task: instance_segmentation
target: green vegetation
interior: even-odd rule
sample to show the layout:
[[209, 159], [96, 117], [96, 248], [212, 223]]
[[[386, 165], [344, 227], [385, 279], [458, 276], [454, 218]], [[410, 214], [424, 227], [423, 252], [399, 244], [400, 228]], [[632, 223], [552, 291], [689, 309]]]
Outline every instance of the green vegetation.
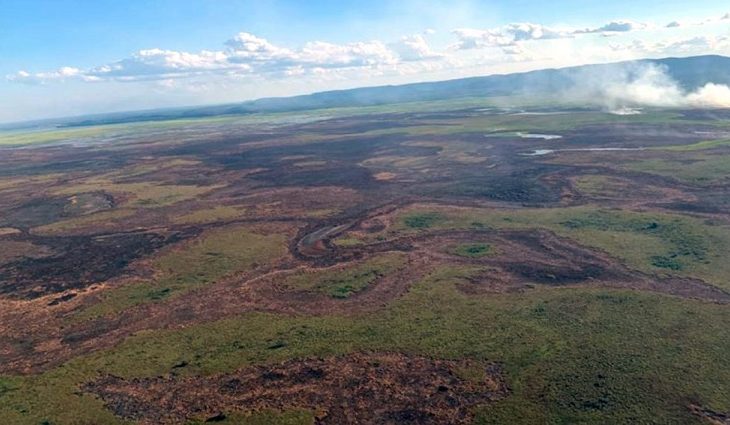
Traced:
[[663, 158], [638, 161], [627, 164], [625, 167], [631, 170], [656, 174], [673, 178], [683, 182], [702, 186], [722, 183], [726, 183], [730, 176], [730, 155], [695, 154], [689, 157], [685, 156], [669, 159]]
[[[669, 271], [684, 276], [702, 279], [721, 288], [730, 289], [727, 277], [730, 273], [730, 266], [724, 257], [730, 246], [730, 226], [709, 223], [703, 220], [677, 214], [655, 213], [600, 209], [591, 206], [564, 208], [546, 208], [510, 210], [500, 210], [469, 208], [453, 209], [430, 206], [407, 209], [398, 215], [396, 224], [393, 229], [368, 235], [368, 241], [389, 238], [401, 233], [410, 233], [423, 230], [411, 225], [413, 217], [431, 217], [440, 217], [429, 222], [428, 228], [435, 230], [442, 229], [472, 229], [476, 228], [515, 229], [544, 228], [573, 239], [585, 245], [601, 249], [624, 261], [631, 267], [650, 273], [665, 273]], [[666, 257], [679, 267], [669, 267], [668, 261], [660, 261], [657, 257]]]
[[158, 207], [170, 205], [181, 201], [195, 198], [223, 186], [216, 186], [172, 185], [153, 182], [129, 183], [118, 183], [104, 179], [92, 179], [83, 183], [67, 186], [53, 193], [60, 195], [72, 195], [80, 193], [95, 191], [103, 191], [117, 195], [121, 199], [127, 199], [123, 206], [136, 207]]
[[627, 184], [623, 181], [612, 177], [600, 175], [585, 175], [575, 179], [575, 187], [582, 193], [590, 196], [609, 197], [614, 197], [623, 193], [627, 190]]
[[62, 234], [71, 232], [91, 226], [95, 226], [97, 230], [106, 226], [117, 224], [135, 215], [136, 211], [132, 209], [119, 208], [110, 210], [98, 212], [93, 214], [75, 217], [40, 226], [34, 228], [33, 232], [37, 234], [50, 235]]
[[199, 238], [174, 248], [163, 254], [153, 261], [154, 268], [159, 271], [160, 277], [149, 281], [133, 283], [105, 292], [102, 301], [80, 312], [75, 316], [76, 320], [100, 316], [116, 312], [137, 304], [158, 301], [213, 282], [232, 273], [244, 271], [282, 256], [286, 251], [285, 236], [277, 234], [258, 234], [255, 229], [245, 226], [232, 226], [217, 229], [204, 234]]
[[[103, 344], [43, 373], [0, 377], [0, 422], [11, 424], [125, 424], [84, 389], [84, 384], [109, 374], [127, 378], [167, 376], [205, 376], [297, 358], [324, 357], [362, 351], [386, 351], [450, 359], [470, 359], [481, 366], [454, 371], [463, 380], [485, 379], [484, 361], [498, 363], [511, 391], [504, 400], [476, 408], [476, 424], [591, 424], [620, 423], [703, 424], [686, 408], [690, 402], [719, 412], [730, 412], [730, 311], [728, 305], [645, 292], [576, 285], [558, 288], [534, 284], [509, 293], [484, 293], [466, 287], [480, 284], [491, 269], [440, 255], [435, 268], [412, 273], [408, 288], [393, 299], [380, 299], [379, 285], [408, 280], [407, 253], [385, 253], [319, 269], [287, 253], [295, 229], [319, 231], [319, 237], [338, 235], [354, 222], [358, 226], [333, 240], [338, 247], [362, 247], [372, 242], [451, 229], [475, 232], [467, 239], [452, 240], [436, 248], [442, 253], [472, 258], [512, 254], [476, 230], [546, 230], [619, 259], [626, 266], [653, 275], [695, 277], [730, 292], [730, 225], [698, 216], [652, 212], [649, 201], [673, 198], [692, 207], [706, 200], [710, 208], [726, 204], [730, 168], [729, 139], [655, 147], [628, 154], [581, 152], [541, 157], [519, 157], [523, 149], [542, 148], [546, 141], [524, 139], [516, 147], [497, 145], [521, 131], [562, 134], [588, 124], [611, 131], [608, 125], [694, 124], [730, 128], [730, 120], [691, 120], [678, 112], [647, 110], [642, 115], [622, 116], [587, 110], [554, 110], [548, 115], [479, 112], [478, 107], [514, 105], [546, 106], [551, 99], [514, 97], [473, 99], [95, 126], [23, 133], [0, 133], [0, 146], [67, 141], [94, 144], [75, 158], [40, 149], [29, 165], [13, 160], [0, 186], [4, 203], [12, 209], [38, 197], [76, 197], [72, 219], [60, 212], [26, 235], [24, 227], [10, 220], [1, 229], [0, 265], [27, 259], [30, 276], [36, 269], [31, 259], [67, 254], [59, 237], [136, 230], [153, 231], [205, 228], [202, 234], [135, 261], [131, 270], [149, 278], [111, 280], [70, 300], [47, 307], [45, 302], [62, 294], [31, 301], [5, 301], [23, 308], [37, 304], [48, 313], [0, 336], [22, 350], [6, 352], [14, 360], [27, 353], [38, 364], [82, 335], [81, 348], [92, 347], [96, 333], [120, 320], [131, 333], [116, 346]], [[205, 313], [176, 328], [173, 298], [187, 293], [194, 304], [197, 291], [228, 278], [245, 279], [253, 271], [277, 270], [261, 280], [288, 303], [284, 313], [270, 313], [278, 302], [262, 302], [262, 311], [236, 310], [233, 304], [220, 305], [226, 319], [214, 321]], [[313, 424], [315, 411], [287, 410], [254, 412], [226, 411], [223, 424]], [[547, 204], [562, 199], [558, 186], [569, 179], [581, 193], [638, 211], [604, 208], [600, 206], [517, 208], [507, 206]], [[379, 117], [294, 128], [288, 125], [369, 114], [472, 110], [466, 114], [426, 114], [391, 125]], [[346, 314], [291, 308], [301, 299], [328, 305], [358, 305]], [[144, 304], [164, 318], [165, 329], [149, 329], [150, 321], [124, 311]], [[589, 127], [559, 141], [561, 148], [594, 147]], [[116, 208], [96, 213], [100, 207], [80, 194], [100, 191], [113, 195]], [[389, 203], [432, 197], [443, 203], [412, 205], [392, 213]], [[619, 176], [622, 169], [678, 179], [676, 187], [630, 173]], [[361, 215], [383, 210], [384, 220], [369, 222]], [[83, 254], [62, 263], [64, 270], [86, 261]], [[418, 249], [431, 250], [432, 244], [404, 239]], [[465, 207], [469, 205], [493, 205], [497, 200], [510, 201], [499, 208]], [[245, 218], [260, 224], [224, 224]], [[205, 423], [205, 417], [194, 417], [188, 425]], [[584, 168], [567, 172], [574, 160]], [[584, 172], [609, 173], [613, 175], [577, 175]]]
[[[481, 97], [436, 101], [410, 102], [364, 107], [347, 107], [318, 109], [303, 111], [272, 113], [261, 113], [194, 118], [187, 118], [117, 124], [104, 124], [82, 127], [25, 131], [0, 131], [0, 145], [18, 145], [48, 143], [70, 140], [117, 137], [131, 135], [141, 136], [162, 130], [166, 131], [183, 130], [187, 128], [212, 124], [237, 126], [266, 123], [271, 124], [282, 124], [342, 116], [355, 116], [372, 114], [455, 110], [467, 108], [516, 106], [522, 107], [550, 105], [555, 108], [576, 106], [559, 99], [519, 96], [485, 98]], [[587, 112], [579, 113], [572, 111], [563, 121], [560, 115], [547, 117], [519, 115], [509, 115], [495, 118], [500, 122], [513, 123], [504, 130], [540, 129], [554, 121], [562, 122], [562, 129], [567, 125], [573, 128], [568, 117], [585, 116], [590, 118], [579, 118], [575, 125], [583, 123], [614, 121], [627, 122], [663, 122], [674, 120], [693, 121], [682, 118], [679, 114], [648, 110], [646, 114], [631, 116], [620, 116], [597, 112]], [[520, 127], [516, 121], [530, 122], [528, 127]], [[485, 116], [477, 118], [482, 122], [492, 118]]]
[[457, 246], [451, 250], [455, 254], [463, 257], [478, 258], [486, 256], [493, 255], [493, 251], [491, 246], [487, 244], [477, 243], [473, 244], [465, 244]]
[[[581, 229], [585, 228], [608, 232], [623, 232], [641, 235], [648, 235], [659, 239], [663, 242], [667, 252], [666, 256], [656, 256], [651, 258], [668, 258], [680, 266], [676, 270], [682, 269], [682, 262], [690, 263], [706, 263], [708, 249], [706, 240], [703, 234], [694, 232], [681, 218], [660, 220], [655, 220], [650, 216], [618, 214], [604, 211], [597, 211], [588, 213], [560, 224], [570, 229]], [[664, 261], [662, 267], [667, 267], [668, 262]]]
[[674, 257], [669, 256], [654, 256], [650, 259], [652, 260], [651, 264], [656, 267], [669, 269], [676, 271], [682, 270], [684, 266], [681, 262]]
[[[0, 416], [13, 424], [36, 424], [47, 417], [55, 423], [121, 423], [90, 395], [78, 395], [77, 385], [108, 373], [126, 377], [162, 376], [183, 359], [189, 364], [175, 372], [185, 375], [221, 373], [254, 364], [277, 362], [292, 358], [335, 355], [358, 350], [400, 351], [443, 358], [469, 358], [501, 362], [512, 393], [505, 400], [478, 409], [477, 423], [631, 423], [702, 424], [686, 407], [689, 399], [720, 412], [730, 410], [730, 360], [726, 354], [730, 349], [730, 312], [726, 306], [633, 291], [597, 289], [554, 290], [538, 288], [521, 294], [493, 294], [475, 297], [459, 292], [454, 284], [468, 276], [469, 270], [447, 267], [427, 277], [384, 311], [353, 317], [297, 317], [257, 313], [181, 329], [138, 333], [116, 348], [74, 360], [63, 366], [38, 376], [14, 378], [15, 390], [0, 395]], [[278, 350], [270, 350], [271, 341], [280, 341]]]
[[65, 140], [83, 139], [103, 135], [108, 132], [114, 130], [114, 128], [94, 127], [85, 127], [81, 128], [71, 128], [67, 129], [38, 131], [20, 132], [0, 132], [0, 146], [5, 145], [15, 145], [36, 144], [54, 142]]
[[653, 148], [653, 149], [669, 151], [683, 152], [700, 150], [717, 148], [718, 147], [724, 147], [730, 145], [730, 139], [722, 139], [718, 140], [712, 140], [704, 141], [686, 145], [675, 145], [663, 147]]
[[294, 290], [312, 291], [326, 294], [334, 298], [345, 299], [364, 290], [379, 278], [388, 275], [402, 266], [404, 261], [404, 255], [397, 253], [376, 256], [356, 266], [339, 269], [333, 269], [322, 271], [317, 270], [293, 275], [286, 279], [283, 285], [288, 288]]
[[433, 212], [428, 212], [426, 213], [422, 213], [409, 215], [404, 217], [403, 221], [405, 225], [411, 228], [420, 229], [425, 228], [429, 228], [433, 226], [439, 222], [443, 218], [440, 214]]
[[214, 207], [197, 210], [173, 217], [172, 221], [179, 224], [186, 223], [207, 223], [238, 218], [245, 214], [245, 208], [241, 208], [233, 206], [219, 205]]

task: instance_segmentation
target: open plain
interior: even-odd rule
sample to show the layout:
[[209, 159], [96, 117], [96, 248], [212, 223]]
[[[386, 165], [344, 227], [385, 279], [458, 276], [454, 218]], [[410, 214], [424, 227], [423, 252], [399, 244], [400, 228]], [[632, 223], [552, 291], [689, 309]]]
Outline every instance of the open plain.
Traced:
[[507, 107], [471, 100], [423, 102], [384, 107], [345, 108], [66, 128], [0, 136], [0, 424], [238, 423], [242, 424], [451, 423], [589, 423], [730, 424], [730, 111], [645, 109], [640, 115], [616, 115], [597, 109], [562, 106]]

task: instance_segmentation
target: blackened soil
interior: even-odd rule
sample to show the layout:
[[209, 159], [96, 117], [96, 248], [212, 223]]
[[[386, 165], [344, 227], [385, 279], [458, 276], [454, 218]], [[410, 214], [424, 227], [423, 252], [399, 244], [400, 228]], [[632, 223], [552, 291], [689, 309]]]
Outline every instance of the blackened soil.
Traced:
[[[473, 407], [503, 398], [508, 393], [498, 365], [467, 360], [451, 361], [393, 353], [354, 353], [346, 356], [293, 360], [278, 365], [253, 367], [230, 374], [208, 377], [182, 378], [166, 377], [127, 380], [110, 375], [86, 386], [85, 390], [97, 394], [117, 416], [146, 423], [184, 423], [192, 419], [215, 417], [219, 412], [301, 409], [316, 411], [317, 424], [458, 424], [471, 422]], [[477, 378], [466, 380], [459, 376], [459, 370], [476, 371]]]
[[0, 269], [0, 294], [18, 298], [30, 299], [49, 294], [62, 292], [71, 289], [79, 289], [121, 275], [133, 260], [149, 254], [165, 245], [180, 240], [184, 235], [178, 232], [168, 234], [148, 233], [123, 233], [99, 236], [47, 237], [33, 237], [33, 243], [52, 247], [56, 255], [42, 258], [26, 258], [3, 265]]
[[0, 220], [0, 227], [7, 226], [25, 229], [55, 222], [65, 218], [83, 215], [109, 209], [114, 206], [114, 200], [112, 196], [103, 192], [88, 192], [65, 197], [45, 197], [33, 199], [7, 211]]

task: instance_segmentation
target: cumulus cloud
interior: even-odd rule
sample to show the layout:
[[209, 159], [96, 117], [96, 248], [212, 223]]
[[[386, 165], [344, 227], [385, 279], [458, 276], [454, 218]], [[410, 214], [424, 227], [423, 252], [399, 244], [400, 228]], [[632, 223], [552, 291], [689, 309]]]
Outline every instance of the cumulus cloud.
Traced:
[[[515, 23], [492, 29], [483, 29], [461, 28], [452, 31], [458, 41], [452, 47], [458, 50], [464, 50], [491, 47], [497, 47], [504, 48], [518, 45], [523, 42], [539, 40], [549, 40], [571, 38], [583, 35], [594, 34], [600, 34], [604, 36], [609, 36], [651, 28], [648, 24], [625, 20], [608, 22], [600, 27], [579, 29], [575, 28], [565, 28], [551, 27], [533, 23]], [[515, 49], [505, 49], [505, 53], [512, 54], [508, 51]]]
[[241, 32], [224, 43], [235, 55], [231, 57], [241, 60], [269, 60], [293, 55], [292, 51], [288, 49], [277, 47], [265, 39], [261, 38], [249, 33]]
[[[640, 41], [627, 42], [627, 34], [642, 30], [654, 30], [660, 27], [629, 20], [615, 20], [599, 26], [585, 28], [550, 26], [533, 23], [515, 23], [488, 29], [460, 28], [452, 30], [453, 43], [441, 49], [432, 46], [428, 41], [433, 30], [405, 36], [393, 42], [374, 40], [339, 44], [322, 41], [311, 41], [296, 47], [282, 46], [251, 33], [241, 32], [226, 41], [221, 49], [190, 52], [156, 48], [140, 50], [123, 59], [91, 68], [62, 67], [54, 71], [31, 72], [26, 69], [7, 76], [8, 80], [31, 84], [42, 84], [53, 81], [122, 82], [218, 78], [236, 81], [255, 78], [272, 79], [306, 75], [322, 77], [343, 78], [347, 74], [354, 76], [402, 75], [437, 69], [475, 69], [534, 60], [548, 66], [559, 66], [601, 60], [601, 58], [624, 59], [653, 54], [694, 54], [730, 51], [727, 37], [712, 36], [709, 31], [695, 32], [696, 37], [678, 40], [666, 40], [649, 33]], [[598, 36], [615, 38], [616, 44], [596, 44], [595, 48], [583, 46], [578, 50], [573, 49], [573, 39]], [[537, 44], [550, 40], [561, 48], [539, 50]], [[665, 28], [700, 25], [672, 21]], [[495, 51], [481, 53], [464, 51], [490, 48]], [[703, 22], [721, 22], [717, 15]]]
[[571, 32], [564, 31], [538, 24], [528, 23], [514, 23], [499, 28], [486, 30], [463, 28], [454, 30], [453, 33], [458, 40], [454, 47], [461, 50], [488, 47], [500, 47], [513, 46], [522, 41], [535, 40], [557, 39], [571, 37]]
[[28, 83], [39, 83], [75, 79], [87, 81], [130, 81], [184, 78], [206, 75], [230, 75], [265, 74], [298, 75], [309, 72], [321, 72], [328, 69], [357, 68], [372, 68], [397, 64], [401, 61], [437, 59], [441, 56], [430, 49], [423, 36], [410, 36], [391, 46], [379, 41], [369, 41], [340, 44], [317, 41], [305, 43], [301, 48], [293, 49], [278, 46], [265, 39], [243, 31], [227, 41], [225, 50], [215, 51], [204, 50], [196, 53], [158, 49], [140, 50], [129, 57], [116, 62], [84, 70], [76, 68], [62, 68], [56, 71], [33, 73], [22, 71], [7, 77], [11, 80]]
[[324, 42], [311, 42], [306, 44], [297, 55], [292, 58], [302, 65], [311, 65], [324, 68], [333, 67], [364, 67], [393, 64], [398, 61], [398, 56], [383, 43], [379, 41], [370, 41], [366, 42], [358, 42], [341, 45]]
[[[390, 48], [397, 53], [400, 58], [405, 61], [416, 61], [426, 59], [434, 59], [443, 57], [444, 55], [433, 50], [423, 35], [419, 34], [404, 36], [397, 42], [390, 44]], [[427, 30], [424, 34], [432, 34], [432, 31]]]
[[28, 81], [36, 83], [41, 83], [47, 80], [61, 80], [70, 79], [76, 77], [83, 76], [80, 69], [72, 67], [62, 67], [55, 71], [36, 73], [32, 73], [22, 70], [14, 74], [8, 76], [8, 79], [12, 81]]
[[621, 20], [619, 21], [613, 21], [599, 27], [579, 30], [576, 30], [572, 33], [577, 34], [606, 33], [621, 33], [647, 29], [650, 25], [627, 20]]

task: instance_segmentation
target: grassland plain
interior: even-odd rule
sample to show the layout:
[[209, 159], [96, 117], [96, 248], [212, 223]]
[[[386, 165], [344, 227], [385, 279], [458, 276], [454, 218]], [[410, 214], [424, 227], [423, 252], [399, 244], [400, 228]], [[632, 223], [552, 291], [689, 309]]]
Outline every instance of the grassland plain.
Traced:
[[705, 153], [698, 154], [677, 156], [670, 158], [662, 158], [642, 160], [627, 164], [627, 168], [634, 171], [653, 173], [677, 179], [682, 182], [703, 186], [708, 185], [726, 184], [730, 176], [730, 155], [716, 155]]
[[348, 298], [366, 289], [379, 278], [388, 274], [403, 266], [405, 257], [399, 253], [391, 253], [377, 256], [367, 260], [363, 263], [351, 268], [321, 271], [316, 270], [293, 275], [286, 278], [282, 284], [285, 289], [298, 291], [312, 291], [326, 294], [334, 298]]
[[[413, 352], [440, 358], [470, 358], [497, 361], [503, 363], [511, 391], [509, 398], [478, 410], [476, 423], [702, 423], [687, 410], [688, 401], [722, 411], [730, 410], [730, 368], [726, 354], [730, 347], [730, 335], [726, 325], [730, 314], [724, 306], [638, 292], [592, 289], [567, 290], [541, 289], [520, 294], [478, 296], [464, 295], [453, 286], [472, 272], [462, 268], [447, 268], [426, 277], [405, 296], [380, 313], [351, 317], [313, 317], [252, 314], [175, 331], [143, 332], [130, 338], [117, 348], [71, 361], [60, 367], [37, 376], [2, 378], [0, 415], [17, 424], [36, 424], [51, 417], [59, 423], [121, 423], [89, 395], [78, 393], [77, 386], [105, 373], [129, 378], [170, 374], [189, 375], [223, 373], [253, 364], [276, 362], [291, 358], [334, 355], [361, 350]], [[312, 423], [308, 416], [287, 412], [287, 417], [295, 423]], [[262, 423], [258, 416], [239, 423]], [[287, 342], [272, 345], [271, 341]]]
[[389, 229], [367, 235], [368, 240], [361, 240], [360, 243], [393, 238], [403, 234], [449, 229], [511, 229], [544, 228], [573, 239], [585, 245], [603, 250], [620, 259], [633, 268], [647, 272], [661, 274], [669, 272], [689, 277], [697, 277], [725, 290], [730, 289], [727, 277], [730, 273], [730, 267], [725, 260], [725, 254], [730, 246], [730, 226], [684, 215], [654, 212], [639, 212], [583, 206], [562, 208], [506, 209], [454, 208], [433, 205], [416, 205], [397, 213], [394, 226]]
[[[427, 113], [448, 110], [472, 110], [477, 112], [486, 107], [472, 122], [468, 131], [483, 131], [492, 132], [534, 130], [557, 130], [573, 128], [580, 125], [611, 122], [624, 123], [661, 123], [681, 122], [692, 124], [709, 122], [671, 111], [659, 110], [646, 110], [640, 115], [615, 115], [600, 111], [585, 110], [583, 105], [551, 99], [521, 98], [517, 96], [484, 98], [480, 97], [439, 101], [412, 102], [364, 107], [344, 107], [291, 112], [265, 113], [165, 120], [62, 128], [50, 128], [31, 131], [0, 131], [0, 146], [17, 146], [54, 143], [72, 140], [83, 140], [112, 139], [174, 131], [181, 131], [208, 126], [245, 127], [259, 125], [277, 125], [308, 122], [344, 117], [356, 117], [377, 114], [400, 113]], [[523, 115], [524, 108], [546, 108], [565, 112], [557, 115]], [[717, 120], [709, 123], [720, 128], [730, 126], [727, 120]], [[495, 111], [514, 112], [509, 114], [490, 115]], [[373, 130], [379, 134], [398, 130]], [[422, 133], [429, 127], [422, 127], [415, 132]], [[445, 127], [436, 132], [447, 131]]]
[[58, 195], [67, 195], [102, 190], [119, 196], [123, 199], [127, 198], [124, 205], [135, 207], [157, 207], [169, 205], [188, 199], [194, 198], [215, 189], [221, 188], [223, 186], [214, 186], [210, 187], [190, 185], [178, 185], [160, 184], [153, 182], [129, 183], [117, 183], [99, 179], [76, 185], [71, 185], [54, 193]]
[[[0, 361], [7, 360], [0, 382], [0, 424], [129, 424], [84, 385], [112, 374], [120, 379], [166, 377], [173, 379], [228, 374], [243, 368], [269, 368], [281, 362], [362, 353], [383, 353], [497, 364], [508, 386], [508, 396], [473, 409], [475, 424], [592, 423], [703, 424], [691, 407], [730, 413], [730, 312], [722, 298], [684, 298], [687, 294], [637, 286], [632, 290], [593, 285], [593, 280], [639, 276], [655, 285], [687, 282], [729, 290], [727, 253], [730, 248], [730, 216], [720, 208], [726, 198], [728, 115], [645, 109], [641, 115], [621, 116], [541, 99], [461, 99], [449, 101], [84, 127], [1, 136], [0, 204], [11, 213], [0, 218], [0, 282], [5, 290], [0, 302], [24, 320], [22, 327], [0, 323]], [[78, 268], [92, 277], [97, 266], [116, 262], [115, 258], [88, 259], [94, 237], [144, 252], [97, 281], [71, 288], [61, 275], [33, 300], [21, 297], [50, 279], [33, 277], [33, 270]], [[313, 424], [322, 411], [283, 404], [279, 410], [225, 410], [223, 424]], [[478, 381], [489, 376], [483, 367], [455, 370], [458, 377]], [[143, 251], [139, 234], [152, 237], [181, 236]], [[529, 156], [533, 149], [554, 149], [553, 155]], [[608, 152], [600, 149], [640, 147], [642, 151]], [[505, 268], [514, 264], [531, 273], [519, 275]], [[205, 423], [209, 415], [192, 416], [189, 424]], [[526, 133], [563, 136], [559, 138], [521, 137]], [[573, 265], [586, 280], [570, 280]], [[606, 274], [592, 274], [588, 268], [605, 266]], [[111, 325], [113, 337], [97, 337]], [[548, 274], [550, 283], [531, 281]]]
[[720, 139], [716, 140], [708, 140], [686, 145], [671, 146], [659, 148], [656, 149], [662, 150], [684, 152], [694, 151], [699, 150], [712, 149], [720, 147], [724, 147], [730, 145], [730, 139]]
[[156, 277], [142, 282], [136, 282], [108, 291], [102, 296], [102, 300], [74, 316], [74, 320], [81, 320], [120, 312], [129, 307], [143, 303], [159, 301], [186, 291], [209, 284], [229, 274], [249, 270], [254, 267], [265, 264], [284, 255], [286, 251], [285, 236], [280, 234], [267, 234], [253, 226], [233, 225], [209, 231], [182, 247], [176, 247], [152, 260], [151, 265], [156, 272]]

